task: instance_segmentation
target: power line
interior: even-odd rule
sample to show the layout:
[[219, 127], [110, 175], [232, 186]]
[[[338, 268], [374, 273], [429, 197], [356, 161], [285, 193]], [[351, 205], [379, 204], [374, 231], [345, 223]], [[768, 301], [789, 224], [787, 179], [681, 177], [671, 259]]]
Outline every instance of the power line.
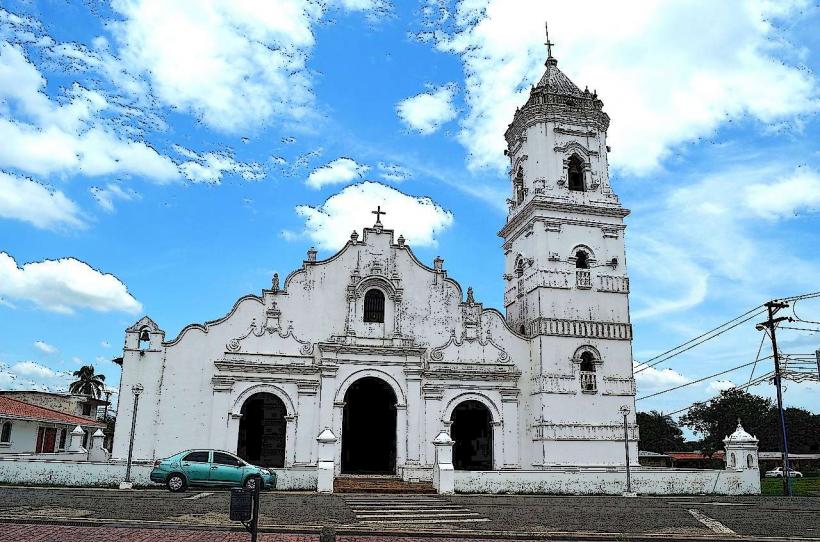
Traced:
[[[770, 378], [774, 375], [774, 372], [769, 372], [746, 384], [741, 386], [737, 386], [732, 389], [738, 389], [742, 390], [756, 385]], [[686, 411], [696, 406], [705, 404], [717, 398], [719, 396], [715, 396], [707, 400], [693, 403], [688, 406], [665, 415], [670, 416]]]
[[761, 339], [760, 345], [756, 355], [755, 363], [750, 374], [749, 383], [753, 379], [754, 373], [755, 372], [757, 363], [756, 362], [760, 360], [760, 354], [762, 350], [763, 343], [765, 339], [765, 334]]
[[[756, 317], [764, 312], [759, 306], [755, 308], [696, 337], [678, 346], [660, 354], [644, 362], [639, 363], [638, 367], [633, 373], [636, 374], [670, 359], [687, 351], [732, 329]], [[732, 324], [729, 328], [725, 326]], [[737, 321], [742, 318], [744, 320]]]
[[[755, 361], [749, 362], [715, 374], [700, 378], [701, 379], [696, 380], [648, 395], [636, 398], [636, 401], [657, 396], [662, 394], [705, 381], [706, 380], [732, 372], [741, 368], [747, 367], [753, 364], [757, 364], [757, 362], [761, 360], [756, 359]], [[768, 356], [762, 360], [771, 358], [773, 356]]]

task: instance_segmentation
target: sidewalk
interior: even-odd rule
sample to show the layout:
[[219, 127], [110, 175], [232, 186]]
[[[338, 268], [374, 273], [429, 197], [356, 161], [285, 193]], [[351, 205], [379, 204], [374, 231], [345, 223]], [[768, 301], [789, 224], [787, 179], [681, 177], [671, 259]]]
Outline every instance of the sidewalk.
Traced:
[[[169, 542], [248, 542], [251, 535], [245, 532], [209, 531], [202, 530], [134, 528], [68, 526], [33, 524], [13, 524], [5, 523], [0, 530], [0, 542], [150, 542], [158, 541]], [[279, 533], [260, 533], [258, 537], [259, 542], [318, 542], [318, 535], [285, 534]]]

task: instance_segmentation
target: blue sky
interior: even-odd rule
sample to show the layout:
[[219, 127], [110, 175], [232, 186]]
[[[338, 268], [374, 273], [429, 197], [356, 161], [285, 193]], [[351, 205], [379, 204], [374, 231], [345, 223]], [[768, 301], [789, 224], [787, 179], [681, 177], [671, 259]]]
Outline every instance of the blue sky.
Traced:
[[[820, 137], [818, 77], [820, 9], [812, 2], [600, 2], [586, 10], [582, 26], [571, 8], [553, 2], [514, 0], [427, 0], [389, 3], [379, 0], [240, 2], [117, 0], [112, 2], [12, 1], [0, 1], [0, 339], [0, 387], [59, 389], [82, 363], [93, 363], [115, 389], [120, 369], [109, 361], [121, 351], [123, 329], [147, 312], [173, 337], [185, 324], [220, 318], [239, 296], [268, 287], [274, 271], [284, 275], [300, 265], [310, 245], [330, 256], [353, 231], [373, 223], [369, 211], [379, 203], [388, 211], [383, 223], [403, 234], [423, 262], [441, 255], [451, 276], [475, 289], [477, 300], [502, 308], [502, 254], [498, 237], [509, 189], [502, 132], [544, 68], [543, 21], [548, 18], [560, 68], [579, 86], [597, 90], [613, 120], [609, 134], [612, 185], [629, 209], [627, 236], [635, 358], [643, 361], [772, 298], [820, 290]], [[761, 338], [751, 321], [689, 352], [637, 375], [639, 397], [754, 360]], [[749, 378], [749, 368], [638, 403], [641, 409], [676, 410]], [[810, 355], [820, 346], [819, 333], [781, 330], [783, 353]], [[785, 402], [818, 411], [817, 383], [788, 383]], [[798, 302], [799, 317], [820, 322], [820, 299]], [[751, 388], [768, 396], [771, 385]], [[763, 360], [756, 375], [772, 370]]]

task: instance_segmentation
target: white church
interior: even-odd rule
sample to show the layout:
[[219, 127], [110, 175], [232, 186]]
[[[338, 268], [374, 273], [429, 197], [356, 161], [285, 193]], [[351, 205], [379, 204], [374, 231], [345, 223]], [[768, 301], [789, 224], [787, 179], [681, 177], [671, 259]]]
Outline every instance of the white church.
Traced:
[[[505, 257], [504, 311], [485, 307], [447, 271], [442, 259], [421, 263], [379, 207], [375, 211], [375, 224], [356, 232], [336, 255], [321, 261], [311, 248], [301, 266], [281, 280], [275, 274], [270, 288], [240, 298], [223, 318], [188, 326], [172, 339], [147, 315], [126, 331], [114, 458], [128, 456], [135, 384], [142, 387], [134, 429], [133, 458], [161, 458], [189, 448], [223, 449], [279, 473], [280, 487], [322, 489], [322, 469], [332, 477], [387, 475], [406, 482], [435, 481], [442, 492], [440, 472], [450, 472], [450, 491], [605, 493], [623, 492], [627, 451], [634, 485], [641, 492], [714, 491], [715, 471], [687, 472], [639, 467], [627, 272], [623, 220], [628, 214], [609, 184], [606, 135], [610, 120], [598, 96], [571, 83], [550, 53], [545, 72], [506, 130], [511, 192], [508, 217], [499, 232]], [[737, 461], [720, 482], [727, 492], [753, 492], [759, 482], [755, 454], [753, 462]], [[751, 448], [743, 435], [738, 446]]]

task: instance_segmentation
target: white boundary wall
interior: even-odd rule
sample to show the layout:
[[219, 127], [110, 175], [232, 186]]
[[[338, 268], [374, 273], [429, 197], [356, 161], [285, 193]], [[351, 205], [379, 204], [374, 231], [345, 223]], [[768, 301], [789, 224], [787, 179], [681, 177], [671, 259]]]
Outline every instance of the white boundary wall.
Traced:
[[[620, 494], [626, 491], [626, 473], [624, 467], [616, 468], [559, 468], [548, 470], [526, 471], [455, 471], [455, 493], [564, 494]], [[633, 492], [650, 495], [691, 494], [724, 494], [731, 495], [760, 494], [760, 479], [758, 469], [741, 471], [725, 470], [679, 469], [636, 467], [631, 469], [631, 486]]]
[[[6, 458], [0, 457], [0, 484], [90, 487], [116, 487], [125, 477], [126, 465], [124, 461], [99, 462], [77, 461], [61, 459]], [[292, 469], [271, 469], [277, 473], [277, 490], [317, 490], [317, 473], [315, 468]], [[153, 462], [132, 462], [131, 476], [134, 486], [163, 487], [150, 481], [149, 475], [153, 467]]]
[[[116, 486], [124, 480], [126, 468], [125, 462], [96, 462], [50, 459], [36, 459], [4, 458], [0, 457], [0, 483], [20, 485], [88, 486]], [[149, 475], [154, 464], [145, 462], [132, 463], [131, 476], [132, 480], [136, 486], [155, 485], [150, 482]]]

